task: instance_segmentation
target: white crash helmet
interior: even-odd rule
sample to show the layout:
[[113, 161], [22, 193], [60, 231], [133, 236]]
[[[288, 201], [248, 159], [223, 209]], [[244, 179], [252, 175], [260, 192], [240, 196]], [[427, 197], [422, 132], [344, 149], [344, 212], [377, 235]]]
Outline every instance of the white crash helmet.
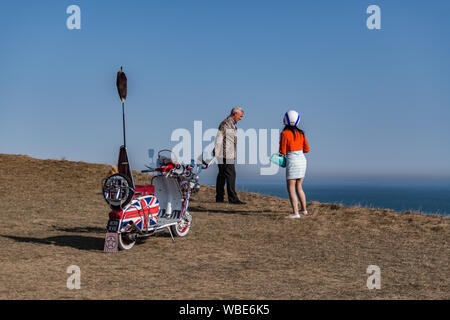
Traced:
[[287, 112], [286, 112], [284, 116], [283, 121], [284, 125], [297, 126], [299, 122], [300, 118], [299, 115], [296, 111], [292, 110], [291, 110]]

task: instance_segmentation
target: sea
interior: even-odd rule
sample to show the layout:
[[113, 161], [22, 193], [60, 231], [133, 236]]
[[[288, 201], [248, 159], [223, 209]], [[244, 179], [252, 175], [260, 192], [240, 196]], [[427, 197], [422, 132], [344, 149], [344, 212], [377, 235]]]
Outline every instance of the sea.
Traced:
[[[450, 179], [384, 179], [364, 178], [342, 179], [319, 179], [304, 180], [303, 188], [306, 195], [307, 201], [318, 201], [324, 203], [330, 203], [341, 204], [345, 206], [359, 206], [369, 208], [376, 208], [391, 209], [398, 212], [412, 211], [430, 214], [450, 215]], [[288, 197], [285, 181], [250, 182], [237, 183], [236, 188], [241, 191], [254, 192], [286, 198]]]
[[[385, 177], [377, 176], [333, 177], [308, 175], [302, 185], [306, 195], [307, 201], [317, 201], [323, 203], [330, 203], [341, 204], [345, 206], [358, 206], [368, 208], [390, 209], [399, 212], [413, 211], [428, 214], [450, 215], [450, 177], [433, 177], [389, 176]], [[253, 192], [285, 198], [289, 198], [285, 183], [284, 176], [266, 178], [251, 176], [247, 176], [237, 174], [236, 189], [248, 192]], [[215, 185], [217, 172], [210, 172], [209, 174], [201, 177], [201, 183], [209, 185]]]

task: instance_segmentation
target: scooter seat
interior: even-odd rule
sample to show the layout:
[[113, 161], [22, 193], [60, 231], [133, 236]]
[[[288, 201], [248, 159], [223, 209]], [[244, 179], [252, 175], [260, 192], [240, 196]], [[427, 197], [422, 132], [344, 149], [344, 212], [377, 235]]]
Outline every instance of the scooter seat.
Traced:
[[136, 185], [135, 188], [135, 195], [139, 196], [148, 195], [154, 195], [155, 193], [155, 189], [154, 185]]

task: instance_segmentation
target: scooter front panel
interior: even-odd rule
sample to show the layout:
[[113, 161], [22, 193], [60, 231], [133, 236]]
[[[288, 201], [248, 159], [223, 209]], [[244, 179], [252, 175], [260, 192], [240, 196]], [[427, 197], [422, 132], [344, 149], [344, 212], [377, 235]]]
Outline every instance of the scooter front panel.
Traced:
[[159, 220], [174, 220], [178, 219], [181, 214], [182, 207], [182, 203], [181, 194], [179, 189], [178, 184], [175, 178], [160, 176], [156, 176], [152, 178], [152, 183], [155, 187], [155, 194], [159, 201], [159, 210], [160, 212], [158, 216]]

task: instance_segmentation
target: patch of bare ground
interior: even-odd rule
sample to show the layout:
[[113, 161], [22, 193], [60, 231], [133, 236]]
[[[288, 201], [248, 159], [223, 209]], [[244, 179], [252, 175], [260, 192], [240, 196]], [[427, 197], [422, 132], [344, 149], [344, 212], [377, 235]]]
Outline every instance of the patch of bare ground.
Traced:
[[[389, 210], [371, 209], [313, 202], [308, 204], [311, 215], [295, 220], [283, 219], [289, 212], [289, 200], [253, 193], [239, 192], [240, 198], [248, 203], [244, 206], [215, 203], [214, 187], [204, 185], [191, 201], [191, 211], [194, 217], [194, 224], [189, 235], [172, 242], [168, 233], [162, 233], [136, 246], [130, 251], [109, 254], [103, 253], [105, 227], [109, 208], [101, 196], [101, 181], [109, 172], [111, 166], [62, 160], [39, 160], [27, 156], [0, 154], [0, 218], [0, 251], [2, 259], [0, 266], [0, 299], [360, 299], [450, 299], [449, 262], [449, 218], [437, 215], [426, 215], [409, 212], [400, 214]], [[66, 288], [67, 268], [70, 264], [81, 267], [81, 290], [70, 290]], [[381, 290], [369, 290], [366, 285], [367, 278], [366, 269], [370, 264], [381, 267]], [[136, 183], [148, 183], [148, 176], [135, 172]]]

